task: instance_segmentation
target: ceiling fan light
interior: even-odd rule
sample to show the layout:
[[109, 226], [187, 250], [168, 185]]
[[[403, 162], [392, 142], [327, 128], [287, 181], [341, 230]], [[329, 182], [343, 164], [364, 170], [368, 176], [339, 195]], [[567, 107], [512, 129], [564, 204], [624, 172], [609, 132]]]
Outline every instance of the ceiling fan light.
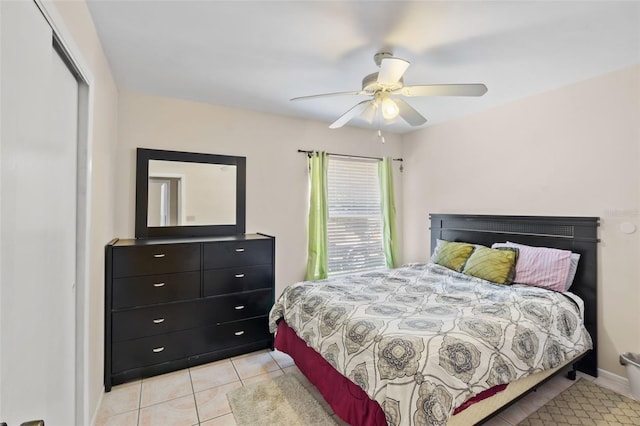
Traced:
[[399, 107], [391, 98], [387, 97], [381, 103], [383, 117], [388, 120], [393, 119], [397, 117], [399, 113]]
[[365, 120], [370, 123], [374, 123], [373, 122], [376, 116], [378, 108], [378, 104], [374, 101], [371, 101], [368, 106], [365, 110], [361, 115], [361, 117]]

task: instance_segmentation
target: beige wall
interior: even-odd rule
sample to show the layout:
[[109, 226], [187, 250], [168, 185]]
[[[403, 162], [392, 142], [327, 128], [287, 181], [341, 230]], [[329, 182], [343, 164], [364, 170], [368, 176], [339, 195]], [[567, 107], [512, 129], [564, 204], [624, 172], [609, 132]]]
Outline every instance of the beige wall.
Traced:
[[115, 150], [117, 141], [117, 105], [118, 91], [113, 78], [86, 4], [80, 1], [55, 1], [55, 5], [64, 21], [65, 25], [71, 34], [94, 78], [93, 106], [91, 144], [91, 195], [90, 222], [91, 226], [90, 245], [90, 281], [88, 290], [90, 302], [88, 307], [89, 319], [89, 335], [87, 359], [89, 371], [87, 401], [89, 419], [93, 416], [103, 392], [104, 328], [104, 245], [114, 237], [113, 211], [117, 208], [114, 199]]
[[[332, 130], [325, 123], [235, 109], [221, 106], [122, 92], [119, 98], [119, 133], [117, 186], [114, 213], [116, 217], [115, 236], [125, 238], [134, 237], [135, 181], [135, 148], [139, 147], [242, 156], [247, 157], [247, 196], [246, 223], [247, 233], [258, 232], [276, 236], [276, 295], [280, 294], [286, 285], [303, 279], [306, 265], [308, 182], [306, 157], [298, 149], [323, 150], [338, 153], [376, 156], [401, 156], [400, 135], [387, 135], [385, 145], [378, 140], [374, 131], [351, 128]], [[400, 216], [402, 197], [402, 175], [395, 164], [394, 175], [397, 182], [396, 205]]]
[[404, 184], [404, 261], [424, 261], [429, 251], [426, 227], [429, 212], [448, 213], [597, 216], [601, 218], [599, 254], [599, 368], [624, 376], [624, 370], [618, 363], [618, 355], [625, 351], [640, 352], [640, 230], [630, 235], [620, 232], [619, 225], [626, 221], [640, 227], [640, 66], [634, 66], [468, 117], [428, 128], [405, 136], [403, 142], [405, 163]]

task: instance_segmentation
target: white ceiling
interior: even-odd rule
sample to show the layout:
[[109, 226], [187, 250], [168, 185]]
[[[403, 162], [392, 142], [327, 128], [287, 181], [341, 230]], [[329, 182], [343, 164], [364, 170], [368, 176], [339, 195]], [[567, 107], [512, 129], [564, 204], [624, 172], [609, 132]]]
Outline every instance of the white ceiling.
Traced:
[[[123, 90], [192, 100], [258, 111], [319, 120], [329, 124], [364, 97], [346, 96], [291, 102], [292, 97], [339, 91], [359, 90], [363, 76], [378, 71], [372, 56], [384, 47], [391, 48], [395, 56], [409, 60], [411, 65], [404, 77], [405, 85], [448, 83], [485, 83], [489, 92], [482, 97], [407, 98], [408, 102], [428, 119], [427, 126], [490, 108], [640, 62], [640, 2], [587, 1], [419, 1], [247, 1], [89, 0], [88, 4], [118, 85]], [[404, 133], [415, 129], [398, 119], [387, 130]], [[362, 120], [353, 120], [351, 125], [370, 126]]]

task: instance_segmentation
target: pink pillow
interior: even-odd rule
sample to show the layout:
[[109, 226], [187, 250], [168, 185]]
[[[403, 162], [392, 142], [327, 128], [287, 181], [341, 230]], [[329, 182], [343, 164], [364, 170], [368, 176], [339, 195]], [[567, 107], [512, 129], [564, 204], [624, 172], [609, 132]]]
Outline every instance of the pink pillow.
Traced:
[[493, 243], [492, 248], [503, 247], [515, 247], [519, 249], [519, 254], [517, 262], [514, 283], [525, 284], [549, 289], [560, 292], [565, 291], [565, 285], [569, 272], [571, 260], [571, 251], [542, 247], [536, 247], [507, 242], [505, 243]]

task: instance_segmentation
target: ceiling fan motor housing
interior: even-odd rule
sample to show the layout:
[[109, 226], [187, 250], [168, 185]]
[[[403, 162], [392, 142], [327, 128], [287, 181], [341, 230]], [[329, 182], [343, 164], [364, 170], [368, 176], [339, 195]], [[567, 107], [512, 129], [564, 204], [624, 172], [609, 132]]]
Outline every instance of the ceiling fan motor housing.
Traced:
[[385, 90], [387, 91], [391, 91], [399, 89], [403, 87], [403, 78], [400, 78], [395, 84], [391, 85], [383, 85], [378, 82], [378, 73], [377, 72], [368, 75], [362, 79], [362, 90], [368, 92], [366, 93], [374, 94], [377, 92]]
[[379, 68], [381, 65], [382, 59], [387, 58], [392, 58], [394, 53], [386, 51], [382, 51], [377, 53], [374, 55], [374, 61]]

